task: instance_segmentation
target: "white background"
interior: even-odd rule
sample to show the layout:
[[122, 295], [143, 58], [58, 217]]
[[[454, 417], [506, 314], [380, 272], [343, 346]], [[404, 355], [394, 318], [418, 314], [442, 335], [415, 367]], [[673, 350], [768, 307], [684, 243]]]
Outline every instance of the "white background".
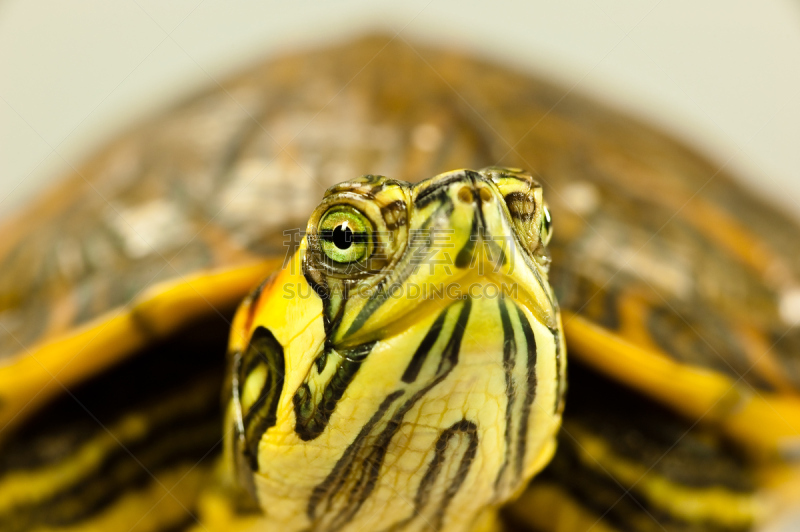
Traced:
[[0, 216], [8, 213], [50, 181], [75, 166], [110, 137], [180, 98], [261, 58], [311, 44], [354, 37], [371, 29], [399, 32], [409, 40], [460, 44], [481, 54], [556, 79], [568, 89], [590, 94], [657, 123], [695, 146], [800, 218], [800, 2], [785, 0], [737, 1], [640, 0], [467, 2], [452, 0], [413, 0], [402, 3], [360, 0], [287, 2], [212, 0], [0, 0]]

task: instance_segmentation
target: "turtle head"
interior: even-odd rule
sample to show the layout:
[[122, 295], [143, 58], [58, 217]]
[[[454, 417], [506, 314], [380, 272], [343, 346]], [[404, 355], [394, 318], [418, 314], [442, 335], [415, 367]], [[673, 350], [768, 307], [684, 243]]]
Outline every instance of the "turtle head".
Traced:
[[377, 522], [395, 530], [414, 530], [430, 526], [438, 530], [468, 530], [476, 518], [488, 518], [494, 508], [515, 495], [550, 458], [561, 414], [565, 361], [557, 306], [547, 281], [550, 222], [539, 184], [523, 171], [493, 168], [480, 171], [456, 170], [413, 185], [379, 176], [367, 176], [331, 187], [309, 220], [305, 238], [287, 266], [245, 302], [237, 315], [231, 342], [231, 400], [227, 419], [234, 429], [228, 443], [230, 462], [272, 520], [287, 530], [373, 528]]

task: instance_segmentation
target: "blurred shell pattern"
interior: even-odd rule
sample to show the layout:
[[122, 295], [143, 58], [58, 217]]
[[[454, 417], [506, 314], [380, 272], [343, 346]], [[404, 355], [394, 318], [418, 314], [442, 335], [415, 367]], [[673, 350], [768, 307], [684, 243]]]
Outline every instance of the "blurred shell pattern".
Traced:
[[[244, 263], [264, 255], [284, 255], [299, 241], [307, 217], [329, 185], [367, 173], [414, 181], [456, 168], [502, 165], [527, 168], [543, 183], [555, 222], [552, 278], [562, 306], [676, 359], [711, 368], [762, 390], [791, 390], [800, 384], [800, 333], [795, 326], [800, 316], [800, 248], [795, 224], [732, 181], [723, 170], [652, 129], [562, 89], [460, 54], [419, 49], [397, 39], [370, 38], [345, 46], [281, 57], [266, 63], [196, 97], [117, 140], [67, 180], [49, 190], [36, 205], [4, 224], [0, 251], [0, 365], [69, 330], [128, 303], [153, 284], [204, 269]], [[636, 317], [648, 335], [621, 327], [626, 315]]]

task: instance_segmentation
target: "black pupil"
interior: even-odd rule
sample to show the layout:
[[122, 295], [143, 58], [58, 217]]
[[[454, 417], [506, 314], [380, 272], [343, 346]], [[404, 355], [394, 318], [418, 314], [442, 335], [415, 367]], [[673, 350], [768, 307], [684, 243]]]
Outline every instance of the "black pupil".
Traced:
[[353, 233], [351, 229], [344, 225], [339, 225], [332, 231], [332, 241], [336, 247], [342, 250], [348, 249], [353, 244]]

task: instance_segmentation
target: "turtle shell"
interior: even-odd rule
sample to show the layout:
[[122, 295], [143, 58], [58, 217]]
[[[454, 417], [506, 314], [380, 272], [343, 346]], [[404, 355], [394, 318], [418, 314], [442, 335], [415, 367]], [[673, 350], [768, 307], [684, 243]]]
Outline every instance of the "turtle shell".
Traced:
[[[566, 337], [573, 363], [605, 377], [608, 385], [570, 392], [593, 413], [592, 393], [606, 398], [620, 390], [634, 399], [608, 405], [637, 403], [644, 413], [620, 416], [618, 426], [648, 439], [644, 418], [657, 411], [674, 420], [673, 435], [697, 426], [758, 460], [800, 453], [800, 332], [790, 303], [800, 289], [800, 230], [790, 219], [735, 183], [724, 169], [647, 126], [564, 89], [458, 53], [422, 49], [398, 40], [371, 38], [337, 47], [284, 56], [267, 62], [189, 100], [120, 138], [25, 210], [3, 223], [0, 245], [0, 420], [4, 439], [53, 400], [94, 376], [121, 366], [127, 358], [173, 342], [177, 331], [193, 331], [206, 319], [228, 320], [236, 303], [269, 272], [280, 266], [300, 239], [307, 217], [327, 187], [362, 174], [379, 174], [413, 182], [454, 168], [504, 165], [526, 168], [544, 185], [554, 220], [551, 279], [562, 307]], [[728, 483], [749, 491], [752, 485], [733, 474]], [[576, 406], [575, 427], [593, 415], [580, 416]]]

